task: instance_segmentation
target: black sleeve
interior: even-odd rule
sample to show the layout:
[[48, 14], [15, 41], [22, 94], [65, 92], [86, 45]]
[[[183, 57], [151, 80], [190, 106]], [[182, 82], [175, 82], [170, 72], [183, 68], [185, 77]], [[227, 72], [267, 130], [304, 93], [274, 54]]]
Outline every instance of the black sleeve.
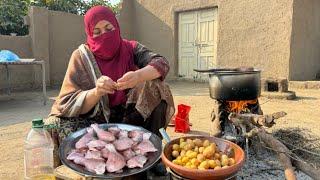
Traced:
[[170, 69], [169, 63], [166, 58], [158, 54], [153, 52], [147, 48], [143, 45], [138, 42], [134, 50], [134, 62], [137, 67], [138, 65], [138, 68], [142, 68], [148, 65], [149, 65], [155, 68], [161, 75], [160, 79], [163, 80], [164, 80]]

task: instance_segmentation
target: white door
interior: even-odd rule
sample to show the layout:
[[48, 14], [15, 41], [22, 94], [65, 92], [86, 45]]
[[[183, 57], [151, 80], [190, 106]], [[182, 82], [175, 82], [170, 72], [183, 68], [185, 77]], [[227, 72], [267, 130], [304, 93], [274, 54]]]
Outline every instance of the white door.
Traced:
[[179, 14], [179, 36], [178, 40], [179, 52], [179, 76], [184, 77], [190, 79], [196, 79], [203, 80], [207, 79], [207, 75], [199, 73], [194, 72], [193, 69], [206, 69], [214, 67], [216, 65], [215, 61], [216, 41], [216, 9], [206, 9], [208, 10], [193, 11], [187, 12], [183, 12]]

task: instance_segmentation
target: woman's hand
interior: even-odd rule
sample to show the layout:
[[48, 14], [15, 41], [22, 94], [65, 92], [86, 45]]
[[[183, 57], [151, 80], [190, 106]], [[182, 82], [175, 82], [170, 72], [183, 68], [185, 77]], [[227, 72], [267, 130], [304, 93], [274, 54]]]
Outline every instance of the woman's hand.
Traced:
[[106, 76], [102, 76], [97, 80], [95, 89], [94, 91], [96, 96], [100, 97], [107, 94], [113, 94], [117, 88], [116, 83], [110, 78]]
[[135, 87], [138, 83], [142, 82], [139, 72], [140, 71], [130, 71], [125, 74], [119, 79], [118, 78], [117, 85], [117, 90], [123, 90]]

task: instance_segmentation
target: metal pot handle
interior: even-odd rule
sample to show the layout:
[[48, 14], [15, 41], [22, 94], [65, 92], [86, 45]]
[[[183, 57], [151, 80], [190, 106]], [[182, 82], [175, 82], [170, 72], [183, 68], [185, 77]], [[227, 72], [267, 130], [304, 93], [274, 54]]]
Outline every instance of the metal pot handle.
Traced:
[[221, 71], [234, 71], [237, 69], [235, 68], [219, 68], [217, 69], [209, 69], [205, 70], [193, 69], [195, 71], [201, 73], [211, 73]]
[[254, 68], [252, 67], [240, 67], [238, 68], [216, 68], [204, 70], [194, 69], [193, 70], [200, 73], [212, 73], [222, 71], [254, 71]]

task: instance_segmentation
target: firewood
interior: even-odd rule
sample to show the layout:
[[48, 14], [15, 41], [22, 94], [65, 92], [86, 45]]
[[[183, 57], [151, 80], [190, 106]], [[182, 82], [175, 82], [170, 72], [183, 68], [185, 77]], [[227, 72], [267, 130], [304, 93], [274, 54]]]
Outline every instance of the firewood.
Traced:
[[320, 178], [320, 169], [316, 169], [308, 164], [300, 161], [294, 160], [293, 159], [293, 164], [296, 168], [300, 170], [309, 176], [316, 180], [317, 179], [319, 180]]
[[249, 132], [243, 132], [243, 135], [248, 138], [252, 138], [252, 137], [256, 136], [270, 148], [276, 152], [279, 160], [285, 171], [285, 175], [286, 179], [291, 180], [295, 180], [296, 176], [294, 172], [294, 166], [299, 170], [300, 170], [314, 179], [320, 179], [320, 171], [307, 164], [302, 162], [295, 159], [291, 156], [292, 152], [280, 141], [278, 140], [270, 134], [268, 134], [262, 126], [268, 127], [274, 125], [274, 120], [282, 117], [287, 114], [284, 112], [279, 112], [269, 115], [244, 114], [230, 113], [229, 120], [236, 126], [241, 128], [245, 127]]
[[257, 134], [257, 135], [264, 143], [275, 151], [277, 152], [278, 158], [285, 171], [285, 176], [287, 180], [295, 180], [296, 178], [296, 176], [294, 172], [294, 168], [291, 162], [291, 158], [287, 155], [290, 154], [290, 150], [278, 140], [276, 139], [271, 135], [266, 133], [264, 129], [260, 128]]
[[[262, 115], [252, 114], [250, 113], [246, 114], [230, 113], [229, 118], [229, 119], [232, 118], [242, 120], [240, 121], [246, 121], [245, 124], [248, 124], [249, 122], [254, 125], [259, 127], [263, 126], [267, 127], [271, 127], [275, 124], [275, 120], [285, 116], [286, 114], [286, 113], [282, 111], [280, 112], [275, 113], [268, 115]], [[244, 122], [242, 122], [243, 125]]]

